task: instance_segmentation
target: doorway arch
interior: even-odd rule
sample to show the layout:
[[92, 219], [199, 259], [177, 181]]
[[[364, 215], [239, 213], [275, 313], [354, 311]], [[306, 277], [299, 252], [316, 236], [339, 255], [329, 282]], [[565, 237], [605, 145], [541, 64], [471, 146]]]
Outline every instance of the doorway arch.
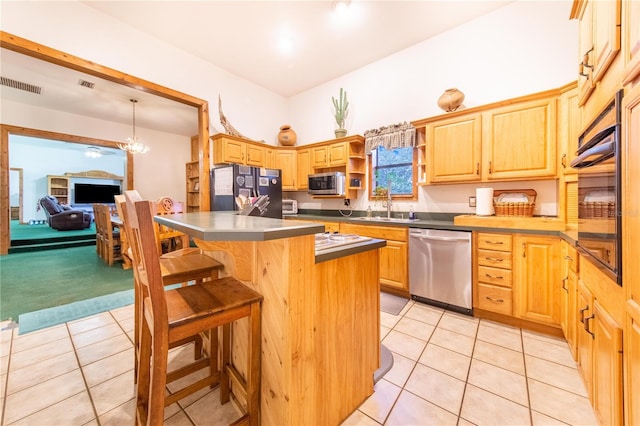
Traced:
[[[198, 135], [200, 182], [200, 209], [206, 211], [210, 210], [209, 193], [209, 175], [208, 171], [209, 159], [209, 119], [208, 102], [203, 100], [130, 75], [125, 73], [28, 40], [0, 30], [0, 47], [4, 48], [38, 59], [72, 69], [123, 85], [197, 108], [198, 120]], [[4, 218], [10, 218], [10, 205], [8, 192], [9, 182], [8, 136], [11, 128], [15, 133], [22, 128], [2, 123], [0, 139], [0, 192], [0, 215]], [[8, 220], [1, 220], [0, 225], [0, 255], [7, 255], [10, 245], [10, 229]], [[133, 188], [133, 156], [128, 152], [127, 157], [127, 174], [126, 179], [128, 188]], [[21, 129], [25, 131], [33, 131], [33, 129]], [[110, 141], [102, 141], [110, 144]]]

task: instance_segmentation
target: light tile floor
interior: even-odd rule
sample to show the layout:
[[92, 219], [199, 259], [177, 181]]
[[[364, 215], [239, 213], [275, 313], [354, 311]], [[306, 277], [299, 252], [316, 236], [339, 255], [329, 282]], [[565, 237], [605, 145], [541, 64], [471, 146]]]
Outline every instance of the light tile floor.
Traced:
[[[381, 340], [394, 354], [394, 366], [375, 387], [375, 393], [345, 421], [344, 425], [482, 425], [551, 425], [560, 424], [593, 425], [597, 424], [575, 364], [564, 340], [454, 313], [410, 301], [398, 316], [381, 312]], [[0, 396], [2, 403], [2, 425], [116, 425], [133, 423], [134, 401], [132, 332], [133, 328], [133, 308], [129, 306], [22, 336], [6, 322], [2, 324], [0, 339]], [[240, 416], [231, 403], [219, 406], [217, 390], [206, 389], [168, 407], [165, 413], [166, 425], [195, 425], [226, 424]], [[190, 348], [182, 348], [171, 353], [171, 363], [177, 363], [191, 356]]]

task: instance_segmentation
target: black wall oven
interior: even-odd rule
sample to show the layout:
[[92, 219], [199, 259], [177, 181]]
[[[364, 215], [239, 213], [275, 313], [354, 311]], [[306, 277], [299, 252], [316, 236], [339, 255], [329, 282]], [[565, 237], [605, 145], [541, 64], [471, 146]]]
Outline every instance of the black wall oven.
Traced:
[[578, 248], [581, 253], [591, 259], [599, 268], [620, 285], [622, 281], [621, 258], [621, 180], [620, 171], [621, 101], [623, 92], [621, 89], [607, 106], [579, 137], [577, 156], [570, 166], [578, 169]]

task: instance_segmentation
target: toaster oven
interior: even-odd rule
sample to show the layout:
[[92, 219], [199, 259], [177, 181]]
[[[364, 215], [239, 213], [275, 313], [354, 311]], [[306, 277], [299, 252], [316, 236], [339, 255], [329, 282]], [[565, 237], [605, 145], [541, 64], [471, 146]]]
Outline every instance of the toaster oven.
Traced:
[[283, 199], [282, 202], [282, 214], [285, 215], [294, 215], [298, 213], [297, 201], [292, 199]]

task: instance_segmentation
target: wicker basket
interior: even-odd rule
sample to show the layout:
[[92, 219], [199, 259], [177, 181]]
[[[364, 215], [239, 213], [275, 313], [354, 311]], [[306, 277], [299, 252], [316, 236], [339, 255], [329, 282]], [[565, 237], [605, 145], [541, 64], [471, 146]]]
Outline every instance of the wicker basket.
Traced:
[[[532, 217], [534, 211], [536, 198], [537, 194], [535, 190], [531, 189], [525, 189], [523, 190], [495, 190], [494, 193], [494, 203], [493, 203], [496, 216], [511, 216]], [[521, 193], [526, 195], [528, 199], [528, 202], [498, 202], [497, 199], [502, 193]]]

